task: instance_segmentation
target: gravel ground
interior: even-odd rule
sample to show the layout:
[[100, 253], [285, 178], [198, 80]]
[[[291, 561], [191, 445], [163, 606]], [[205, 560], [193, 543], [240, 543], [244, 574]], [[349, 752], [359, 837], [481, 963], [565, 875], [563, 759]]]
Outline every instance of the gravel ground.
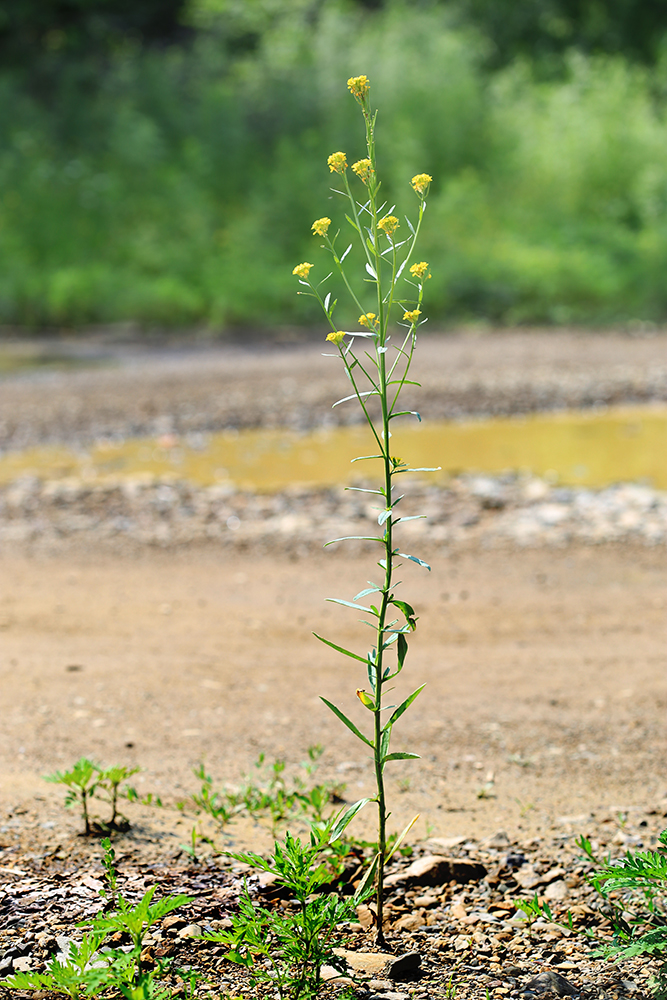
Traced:
[[[515, 841], [499, 830], [481, 842], [460, 837], [429, 840], [389, 867], [385, 930], [389, 951], [379, 952], [373, 943], [373, 907], [360, 906], [356, 921], [341, 926], [341, 955], [348, 965], [348, 982], [359, 1000], [437, 1000], [454, 997], [529, 1000], [568, 997], [613, 1000], [647, 998], [657, 963], [634, 957], [617, 964], [591, 955], [592, 945], [611, 940], [610, 906], [587, 880], [594, 868], [575, 842], [582, 833], [589, 837], [594, 853], [619, 857], [627, 850], [654, 849], [667, 809], [667, 801], [657, 808], [616, 815], [570, 817], [565, 828], [539, 840]], [[200, 972], [203, 977], [196, 990], [200, 997], [237, 996], [271, 997], [274, 991], [250, 985], [248, 972], [226, 961], [223, 947], [195, 941], [195, 936], [229, 928], [244, 878], [258, 903], [289, 912], [289, 894], [261, 882], [244, 866], [213, 855], [209, 847], [197, 864], [184, 865], [182, 852], [149, 849], [130, 833], [116, 839], [119, 890], [133, 902], [156, 882], [162, 894], [190, 893], [194, 901], [155, 924], [145, 941], [143, 968], [151, 968], [157, 959], [173, 958], [176, 968]], [[103, 906], [98, 892], [104, 885], [99, 847], [81, 840], [72, 844], [57, 843], [45, 851], [18, 854], [9, 846], [2, 851], [0, 973], [43, 970], [48, 959], [64, 954], [83, 932], [73, 924], [91, 919]], [[538, 918], [529, 929], [517, 901], [535, 898], [549, 906], [554, 920]], [[646, 917], [640, 901], [627, 892], [614, 898], [628, 916]], [[339, 997], [345, 984], [333, 979], [322, 990], [326, 998]], [[166, 984], [183, 995], [185, 972], [170, 974]]]
[[[320, 355], [327, 350], [323, 342], [284, 346], [272, 344], [207, 347], [137, 347], [80, 341], [28, 345], [33, 352], [48, 349], [48, 358], [107, 362], [111, 367], [40, 371], [29, 369], [3, 377], [0, 383], [0, 449], [19, 449], [46, 442], [87, 443], [96, 439], [171, 433], [184, 434], [234, 428], [285, 427], [300, 430], [360, 421], [358, 407], [331, 408], [332, 401], [349, 393], [341, 364]], [[667, 400], [667, 331], [661, 331], [650, 337], [632, 337], [612, 332], [553, 331], [422, 336], [414, 363], [414, 377], [422, 383], [414, 398], [406, 391], [406, 406], [417, 405], [424, 419], [455, 419], [472, 415], [506, 415], [536, 411]], [[4, 347], [18, 353], [20, 342]]]
[[[328, 539], [367, 534], [377, 527], [377, 513], [372, 504], [341, 488], [316, 490], [294, 489], [271, 495], [247, 493], [224, 486], [198, 488], [189, 483], [125, 481], [110, 485], [93, 486], [71, 480], [43, 482], [33, 477], [16, 480], [0, 490], [0, 538], [6, 549], [57, 552], [95, 545], [122, 553], [148, 546], [169, 549], [206, 544], [241, 552], [250, 550], [304, 555], [319, 549]], [[427, 515], [404, 526], [404, 544], [438, 544], [444, 547], [565, 545], [573, 543], [633, 542], [648, 546], [664, 544], [667, 539], [667, 494], [644, 486], [629, 484], [598, 490], [556, 487], [538, 478], [464, 476], [452, 480], [446, 488], [411, 484], [402, 513]]]

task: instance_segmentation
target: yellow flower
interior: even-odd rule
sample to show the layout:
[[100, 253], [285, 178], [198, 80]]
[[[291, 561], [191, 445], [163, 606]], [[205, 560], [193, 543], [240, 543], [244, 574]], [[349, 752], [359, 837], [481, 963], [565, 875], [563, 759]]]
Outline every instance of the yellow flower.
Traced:
[[432, 181], [432, 177], [425, 173], [414, 175], [411, 180], [411, 184], [416, 193], [423, 195]]
[[373, 325], [375, 325], [376, 318], [376, 314], [370, 312], [361, 316], [360, 316], [358, 321], [360, 325], [365, 326], [370, 328]]
[[391, 236], [399, 226], [399, 220], [395, 216], [389, 215], [378, 221], [378, 228], [383, 230], [388, 236]]
[[427, 274], [429, 267], [427, 262], [422, 261], [422, 262], [414, 264], [409, 268], [410, 273], [416, 278], [420, 279], [429, 278], [432, 276]]
[[370, 89], [370, 83], [366, 75], [361, 75], [361, 76], [349, 78], [347, 82], [348, 89], [357, 100], [363, 101]]
[[332, 331], [327, 335], [326, 340], [334, 343], [339, 345], [343, 340], [346, 334], [342, 331]]
[[346, 154], [340, 151], [334, 153], [329, 156], [327, 161], [330, 171], [343, 174], [347, 168]]
[[310, 269], [315, 265], [305, 262], [298, 265], [293, 269], [292, 274], [297, 276], [302, 279], [308, 279]]
[[407, 320], [411, 323], [416, 323], [421, 312], [422, 311], [418, 308], [413, 309], [415, 310], [405, 311], [402, 319]]
[[353, 171], [364, 183], [368, 183], [369, 178], [373, 172], [372, 167], [371, 160], [367, 158], [355, 162], [352, 166]]
[[316, 235], [324, 237], [327, 233], [328, 229], [331, 224], [331, 219], [327, 217], [322, 218], [317, 220], [312, 224], [311, 228]]

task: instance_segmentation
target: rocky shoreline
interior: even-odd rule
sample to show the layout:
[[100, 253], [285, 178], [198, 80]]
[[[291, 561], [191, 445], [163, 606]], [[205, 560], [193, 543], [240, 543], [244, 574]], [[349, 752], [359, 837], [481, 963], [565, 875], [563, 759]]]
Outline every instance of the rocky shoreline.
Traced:
[[[279, 552], [306, 556], [331, 539], [377, 532], [377, 511], [364, 495], [339, 488], [313, 489], [294, 488], [274, 494], [249, 493], [224, 485], [199, 488], [190, 483], [134, 478], [94, 486], [78, 480], [43, 480], [26, 476], [0, 488], [0, 540], [5, 548], [24, 547], [45, 551], [93, 545], [125, 552], [146, 547], [172, 549], [195, 545], [211, 545], [240, 551]], [[598, 490], [558, 486], [541, 479], [516, 476], [483, 476], [461, 475], [443, 487], [410, 483], [400, 513], [406, 515], [423, 514], [425, 518], [405, 523], [399, 537], [401, 546], [424, 545], [448, 548], [623, 543], [653, 546], [667, 543], [667, 493], [643, 485], [621, 484]], [[344, 544], [360, 548], [373, 543], [356, 540]]]

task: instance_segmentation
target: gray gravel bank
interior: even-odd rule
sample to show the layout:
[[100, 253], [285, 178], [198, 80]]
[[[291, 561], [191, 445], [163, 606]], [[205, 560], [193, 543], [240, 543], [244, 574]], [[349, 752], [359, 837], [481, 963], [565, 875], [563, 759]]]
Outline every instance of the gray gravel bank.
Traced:
[[[329, 539], [377, 532], [377, 511], [372, 504], [341, 488], [313, 490], [295, 489], [268, 496], [243, 492], [224, 486], [199, 488], [187, 483], [123, 480], [114, 485], [90, 486], [82, 482], [23, 478], [0, 490], [0, 539], [5, 549], [14, 547], [58, 550], [69, 546], [100, 547], [123, 551], [146, 547], [172, 548], [206, 543], [240, 550], [283, 551], [300, 556], [319, 548]], [[535, 478], [461, 476], [444, 487], [410, 485], [401, 514], [426, 514], [426, 519], [408, 522], [399, 530], [398, 543], [409, 551], [418, 546], [562, 546], [574, 542], [588, 544], [615, 542], [661, 545], [667, 541], [667, 494], [644, 486], [625, 484], [601, 490], [561, 488]], [[347, 542], [355, 547], [369, 543]]]

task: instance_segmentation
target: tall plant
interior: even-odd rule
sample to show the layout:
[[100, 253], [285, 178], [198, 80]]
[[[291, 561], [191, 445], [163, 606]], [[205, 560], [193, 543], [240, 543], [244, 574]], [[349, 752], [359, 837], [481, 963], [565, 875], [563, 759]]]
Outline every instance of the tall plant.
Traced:
[[[379, 543], [383, 551], [378, 563], [383, 575], [382, 583], [371, 583], [350, 601], [331, 597], [333, 602], [362, 612], [375, 634], [373, 647], [363, 656], [320, 636], [316, 637], [339, 652], [366, 665], [369, 689], [358, 689], [356, 695], [372, 716], [372, 732], [366, 736], [344, 712], [326, 699], [322, 699], [351, 732], [373, 751], [378, 813], [378, 850], [366, 878], [375, 880], [378, 940], [383, 943], [383, 887], [385, 863], [388, 859], [385, 766], [392, 761], [419, 758], [415, 753], [389, 751], [393, 727], [423, 689], [423, 684], [398, 706], [383, 704], [387, 686], [403, 669], [408, 649], [408, 635], [415, 630], [417, 620], [413, 606], [395, 595], [395, 572], [403, 558], [430, 569], [424, 560], [399, 550], [394, 533], [398, 524], [415, 518], [398, 516], [397, 507], [403, 497], [396, 494], [395, 479], [406, 472], [434, 471], [410, 468], [407, 462], [391, 453], [391, 424], [397, 418], [413, 415], [420, 421], [418, 412], [401, 409], [400, 398], [404, 385], [418, 385], [409, 378], [421, 319], [424, 283], [430, 277], [428, 262], [410, 263], [423, 220], [431, 177], [425, 173], [415, 175], [410, 182], [419, 204], [415, 223], [405, 216], [406, 233], [403, 237], [400, 220], [380, 197], [381, 184], [377, 172], [375, 132], [377, 113], [372, 111], [369, 100], [370, 83], [366, 76], [349, 78], [347, 86], [360, 107], [365, 125], [367, 156], [352, 164], [353, 183], [361, 184], [361, 199], [352, 191], [345, 152], [334, 152], [328, 159], [328, 167], [344, 187], [332, 190], [345, 198], [350, 208], [345, 217], [362, 249], [372, 309], [363, 304], [347, 277], [344, 263], [355, 241], [339, 254], [336, 244], [340, 232], [330, 237], [331, 220], [326, 216], [312, 223], [313, 232], [324, 239], [324, 246], [360, 314], [358, 322], [363, 329], [353, 332], [339, 330], [334, 318], [337, 301], [324, 287], [334, 272], [315, 285], [309, 277], [314, 265], [304, 261], [292, 270], [307, 290], [299, 293], [316, 297], [332, 329], [326, 339], [336, 345], [353, 393], [333, 405], [355, 400], [360, 405], [378, 451], [352, 461], [379, 461], [383, 475], [377, 488], [347, 487], [379, 497], [378, 534], [351, 537]], [[390, 332], [396, 324], [404, 330], [392, 345]], [[379, 596], [369, 607], [357, 602], [374, 594]], [[393, 845], [392, 854], [410, 828], [414, 819]]]

